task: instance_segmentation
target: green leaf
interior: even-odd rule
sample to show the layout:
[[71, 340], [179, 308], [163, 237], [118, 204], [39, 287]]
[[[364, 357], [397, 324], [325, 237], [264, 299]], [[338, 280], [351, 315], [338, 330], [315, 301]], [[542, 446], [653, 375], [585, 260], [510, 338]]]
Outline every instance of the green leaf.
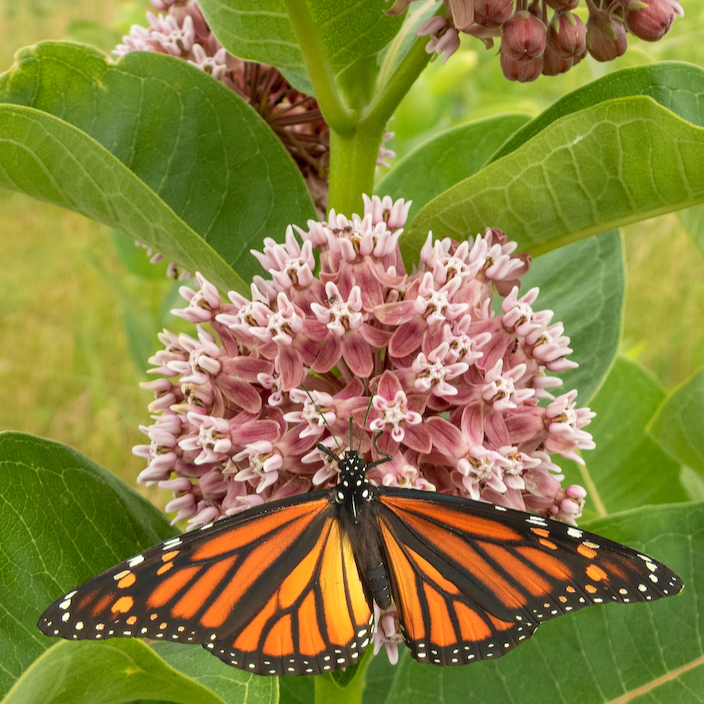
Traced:
[[575, 388], [579, 391], [579, 403], [585, 406], [605, 378], [616, 354], [621, 335], [623, 309], [625, 302], [625, 273], [622, 241], [618, 231], [611, 231], [588, 240], [580, 241], [533, 259], [530, 271], [521, 280], [522, 294], [537, 285], [541, 290], [535, 305], [541, 310], [549, 309], [556, 312], [552, 322], [564, 322], [565, 334], [571, 338], [570, 347], [574, 350], [569, 359], [579, 364], [579, 368], [559, 373], [564, 385], [553, 392], [559, 394]]
[[[587, 467], [567, 475], [567, 481], [581, 481], [589, 491], [588, 506], [595, 506], [598, 512], [610, 514], [637, 506], [688, 501], [689, 496], [680, 482], [680, 463], [670, 457], [644, 431], [665, 395], [650, 375], [635, 363], [618, 357], [604, 384], [589, 404], [597, 415], [586, 429], [595, 437], [596, 449], [583, 453]], [[575, 469], [575, 463], [565, 463]]]
[[648, 96], [683, 119], [697, 126], [704, 127], [704, 69], [694, 65], [680, 62], [669, 61], [617, 71], [581, 87], [559, 100], [520, 130], [492, 157], [492, 162], [512, 152], [561, 117], [612, 99], [634, 96]]
[[649, 434], [675, 459], [704, 475], [704, 370], [702, 370], [670, 394], [659, 409], [648, 430]]
[[280, 678], [259, 676], [227, 665], [201, 647], [194, 647], [177, 643], [157, 642], [151, 646], [164, 660], [179, 671], [206, 687], [228, 704], [273, 704], [279, 700], [279, 686]]
[[311, 704], [314, 700], [314, 691], [315, 687], [314, 678], [310, 677], [283, 677], [279, 679], [280, 695], [279, 704]]
[[[105, 55], [89, 47], [64, 43], [45, 43], [19, 51], [16, 65], [0, 79], [0, 101], [30, 107], [61, 119], [65, 128], [35, 117], [32, 125], [15, 117], [2, 125], [1, 184], [73, 209], [114, 226], [192, 271], [197, 269], [223, 288], [243, 288], [261, 268], [248, 249], [260, 247], [264, 236], [282, 241], [288, 223], [303, 223], [316, 213], [301, 174], [277, 137], [255, 111], [231, 90], [185, 61], [150, 52], [132, 52], [112, 64]], [[30, 115], [5, 107], [7, 115]], [[229, 266], [239, 273], [243, 281], [227, 270]]]
[[[440, 700], [445, 704], [543, 704], [548, 701], [596, 704], [636, 701], [667, 704], [699, 704], [704, 683], [703, 620], [699, 611], [704, 589], [704, 504], [688, 504], [641, 509], [617, 515], [589, 524], [588, 529], [635, 547], [663, 560], [681, 576], [687, 586], [681, 595], [648, 604], [595, 606], [575, 614], [560, 617], [541, 626], [531, 639], [503, 658], [454, 668], [438, 668], [416, 663], [405, 649], [396, 669], [386, 663], [383, 654], [370, 667], [371, 686], [365, 691], [364, 704], [434, 704]], [[391, 677], [394, 681], [388, 693], [386, 684]]]
[[407, 265], [417, 260], [428, 231], [432, 229], [437, 238], [448, 236], [463, 240], [490, 226], [504, 230], [512, 240], [517, 240], [521, 251], [529, 251], [535, 256], [569, 243], [625, 224], [704, 202], [704, 129], [693, 126], [645, 96], [607, 101], [558, 119], [524, 145], [443, 193], [422, 208], [402, 236], [402, 249]]
[[[199, 4], [209, 24], [223, 46], [235, 56], [284, 69], [307, 80], [307, 71], [304, 56], [282, 0], [200, 0]], [[314, 23], [318, 28], [327, 59], [337, 75], [360, 58], [376, 54], [390, 42], [401, 26], [404, 18], [387, 16], [382, 12], [389, 6], [382, 0], [300, 0], [307, 4]]]
[[243, 291], [246, 284], [208, 244], [189, 227], [147, 186], [105, 149], [80, 130], [44, 112], [22, 106], [0, 105], [0, 185], [77, 212], [117, 228], [152, 247], [191, 271], [199, 270], [220, 289], [234, 288]]
[[246, 688], [239, 689], [240, 696], [222, 698], [201, 684], [185, 676], [167, 664], [140, 640], [112, 639], [104, 642], [83, 641], [74, 643], [66, 641], [58, 642], [36, 661], [3, 700], [3, 704], [120, 704], [138, 699], [147, 700], [163, 700], [185, 704], [218, 704], [263, 701], [246, 695]]
[[377, 183], [375, 190], [380, 196], [390, 195], [394, 198], [412, 199], [413, 203], [409, 216], [409, 220], [429, 201], [449, 188], [479, 171], [491, 156], [512, 134], [529, 120], [528, 116], [516, 114], [507, 114], [461, 125], [438, 135], [411, 152]]
[[58, 596], [123, 559], [174, 535], [174, 530], [164, 515], [113, 475], [77, 452], [57, 443], [16, 432], [0, 432], [0, 456], [3, 485], [0, 505], [0, 584], [5, 585], [0, 595], [0, 695], [6, 693], [27, 667], [56, 641], [41, 634], [36, 626], [39, 616]]

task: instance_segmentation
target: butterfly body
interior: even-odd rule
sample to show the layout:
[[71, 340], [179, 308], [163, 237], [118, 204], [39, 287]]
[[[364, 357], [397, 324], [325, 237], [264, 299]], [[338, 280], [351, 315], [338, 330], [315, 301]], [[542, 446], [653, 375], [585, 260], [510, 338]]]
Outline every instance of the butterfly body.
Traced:
[[395, 604], [401, 636], [417, 661], [449, 666], [499, 657], [529, 637], [541, 622], [595, 603], [650, 601], [680, 592], [683, 583], [671, 570], [645, 554], [565, 524], [500, 506], [416, 490], [373, 486], [366, 476], [369, 467], [353, 449], [339, 459], [340, 477], [335, 487], [266, 504], [166, 541], [109, 569], [57, 600], [41, 617], [38, 626], [44, 633], [73, 640], [136, 637], [200, 644], [228, 664], [263, 675], [319, 674], [354, 664], [371, 642], [374, 628], [373, 602], [383, 610]]

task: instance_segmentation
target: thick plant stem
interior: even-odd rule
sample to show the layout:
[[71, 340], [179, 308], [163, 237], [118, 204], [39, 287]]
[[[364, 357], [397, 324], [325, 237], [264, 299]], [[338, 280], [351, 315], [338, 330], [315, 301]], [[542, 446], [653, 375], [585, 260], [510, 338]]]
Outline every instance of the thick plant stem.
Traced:
[[328, 208], [349, 215], [354, 212], [361, 213], [362, 207], [361, 193], [372, 194], [377, 154], [387, 122], [400, 102], [428, 63], [429, 57], [424, 48], [428, 39], [421, 37], [416, 40], [406, 56], [380, 91], [363, 111], [361, 119], [353, 132], [341, 134], [331, 126], [331, 153]]
[[332, 209], [349, 216], [354, 212], [361, 213], [363, 207], [361, 193], [372, 194], [376, 161], [384, 130], [386, 124], [372, 126], [361, 123], [355, 133], [348, 136], [343, 136], [333, 131], [330, 134], [330, 166], [328, 210]]

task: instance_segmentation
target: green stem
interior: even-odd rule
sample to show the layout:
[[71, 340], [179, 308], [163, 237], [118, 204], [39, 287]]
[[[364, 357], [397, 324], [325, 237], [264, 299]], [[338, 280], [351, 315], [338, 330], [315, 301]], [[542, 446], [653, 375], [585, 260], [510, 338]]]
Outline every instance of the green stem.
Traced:
[[348, 134], [353, 131], [357, 122], [357, 116], [343, 104], [327, 54], [323, 45], [319, 29], [313, 20], [306, 0], [283, 0], [285, 6], [302, 50], [317, 102], [328, 125], [334, 130], [342, 134]]
[[374, 174], [379, 147], [389, 119], [400, 102], [428, 63], [430, 57], [425, 51], [427, 37], [421, 37], [416, 40], [407, 54], [378, 94], [364, 111], [356, 130], [344, 135], [335, 130], [331, 131], [331, 152], [328, 208], [349, 215], [353, 212], [361, 212], [361, 193], [369, 195], [373, 192]]
[[371, 126], [360, 124], [357, 131], [348, 136], [343, 136], [331, 130], [330, 137], [330, 163], [328, 209], [333, 209], [349, 216], [354, 212], [360, 213], [362, 209], [362, 192], [371, 195], [373, 191], [374, 173], [378, 151], [383, 134], [384, 124], [371, 130]]

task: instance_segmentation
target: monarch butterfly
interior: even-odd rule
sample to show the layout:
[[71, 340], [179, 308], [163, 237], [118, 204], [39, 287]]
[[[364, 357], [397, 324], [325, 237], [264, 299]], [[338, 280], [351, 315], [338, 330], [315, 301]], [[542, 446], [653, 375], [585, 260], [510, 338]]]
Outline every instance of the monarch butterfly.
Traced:
[[262, 675], [320, 674], [356, 663], [371, 642], [374, 626], [373, 601], [383, 610], [395, 603], [404, 640], [415, 660], [448, 667], [501, 656], [531, 636], [541, 622], [595, 603], [648, 601], [679, 593], [684, 586], [680, 578], [663, 564], [635, 550], [560, 522], [490, 504], [410, 489], [375, 487], [366, 477], [367, 470], [389, 459], [388, 455], [367, 465], [357, 450], [347, 450], [342, 460], [320, 444], [319, 449], [338, 461], [340, 479], [335, 487], [269, 503], [166, 541], [111, 568], [61, 597], [41, 617], [37, 626], [44, 634], [78, 640], [117, 637], [145, 637], [185, 643], [200, 643], [227, 664]]

